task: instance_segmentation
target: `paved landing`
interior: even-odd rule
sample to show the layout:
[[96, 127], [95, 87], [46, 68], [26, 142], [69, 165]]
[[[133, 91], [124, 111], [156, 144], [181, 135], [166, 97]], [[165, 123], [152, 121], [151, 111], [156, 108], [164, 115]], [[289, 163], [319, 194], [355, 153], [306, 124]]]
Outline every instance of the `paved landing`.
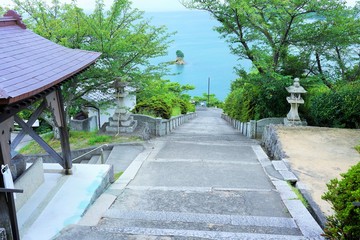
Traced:
[[121, 178], [110, 187], [105, 193], [112, 201], [96, 202], [97, 210], [104, 209], [97, 223], [82, 221], [81, 226], [75, 225], [64, 230], [56, 239], [205, 239], [320, 239], [321, 229], [287, 184], [273, 167], [271, 163], [257, 142], [246, 138], [231, 127], [220, 117], [222, 111], [215, 109], [205, 111], [198, 111], [198, 117], [181, 126], [168, 136], [152, 140], [146, 150], [135, 159]]

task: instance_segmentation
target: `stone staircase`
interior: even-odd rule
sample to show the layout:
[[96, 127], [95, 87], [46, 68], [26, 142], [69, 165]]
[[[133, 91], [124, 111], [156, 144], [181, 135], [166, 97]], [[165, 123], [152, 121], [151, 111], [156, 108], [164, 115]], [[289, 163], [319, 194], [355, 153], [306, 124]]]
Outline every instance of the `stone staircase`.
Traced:
[[102, 164], [102, 160], [105, 163], [109, 156], [111, 152], [111, 150], [107, 150], [105, 149], [99, 154], [100, 153], [89, 154], [85, 157], [78, 163], [83, 164]]
[[96, 148], [92, 148], [76, 151], [73, 152], [73, 163], [76, 164], [99, 164], [106, 163], [107, 160], [113, 148], [113, 145], [110, 145], [106, 144]]

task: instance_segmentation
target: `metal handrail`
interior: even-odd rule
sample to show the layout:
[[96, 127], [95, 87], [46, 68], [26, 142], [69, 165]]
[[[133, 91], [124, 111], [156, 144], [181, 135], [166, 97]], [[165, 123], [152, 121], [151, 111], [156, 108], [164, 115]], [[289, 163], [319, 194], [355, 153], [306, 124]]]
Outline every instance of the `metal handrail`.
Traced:
[[105, 145], [102, 145], [92, 150], [77, 157], [73, 159], [72, 160], [73, 163], [74, 161], [79, 159], [91, 153], [97, 151], [95, 150], [101, 149], [101, 161], [102, 165], [104, 163], [103, 154], [103, 147], [108, 147], [109, 145], [107, 144], [103, 144]]

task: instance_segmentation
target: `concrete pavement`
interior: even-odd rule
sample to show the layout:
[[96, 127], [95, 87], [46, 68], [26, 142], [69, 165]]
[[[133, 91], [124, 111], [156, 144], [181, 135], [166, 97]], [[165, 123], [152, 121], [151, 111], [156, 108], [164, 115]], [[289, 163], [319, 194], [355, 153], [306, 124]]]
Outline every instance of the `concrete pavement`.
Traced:
[[145, 149], [130, 165], [119, 180], [109, 187], [77, 225], [73, 225], [62, 231], [56, 239], [214, 239], [321, 239], [321, 229], [279, 173], [275, 169], [257, 142], [246, 138], [237, 132], [220, 117], [221, 110], [214, 109], [198, 112], [198, 117], [178, 128], [170, 135], [150, 141]]

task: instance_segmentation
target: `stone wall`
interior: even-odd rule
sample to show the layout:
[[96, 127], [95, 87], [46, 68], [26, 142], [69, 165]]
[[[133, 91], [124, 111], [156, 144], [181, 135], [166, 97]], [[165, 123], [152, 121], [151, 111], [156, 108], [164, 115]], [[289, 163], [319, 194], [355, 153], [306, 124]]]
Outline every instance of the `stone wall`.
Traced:
[[71, 130], [80, 131], [95, 131], [99, 129], [97, 116], [93, 116], [83, 120], [76, 120], [74, 119], [70, 120], [70, 122], [69, 126]]
[[273, 159], [284, 159], [288, 157], [285, 153], [282, 148], [282, 145], [279, 139], [277, 132], [277, 126], [275, 125], [267, 125], [269, 126], [265, 126], [264, 131], [262, 137], [262, 145], [265, 149], [269, 157]]
[[198, 115], [195, 113], [187, 113], [189, 114], [180, 115], [169, 119], [155, 118], [145, 115], [137, 114], [133, 114], [134, 120], [138, 120], [138, 123], [147, 124], [151, 136], [164, 136], [168, 134], [174, 130], [176, 128], [186, 122], [196, 117]]

